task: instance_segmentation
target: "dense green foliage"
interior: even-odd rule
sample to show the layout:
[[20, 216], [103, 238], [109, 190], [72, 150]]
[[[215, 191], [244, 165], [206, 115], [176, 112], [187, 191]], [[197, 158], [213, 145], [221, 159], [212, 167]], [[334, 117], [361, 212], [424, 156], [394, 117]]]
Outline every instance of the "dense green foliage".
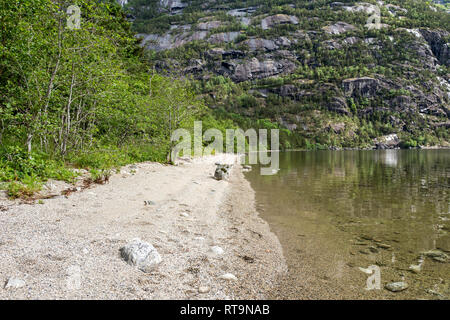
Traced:
[[[152, 160], [165, 161], [170, 145], [170, 134], [173, 129], [192, 126], [193, 117], [203, 111], [203, 102], [194, 95], [189, 82], [167, 78], [156, 73], [142, 60], [142, 54], [121, 8], [115, 1], [91, 1], [14, 0], [0, 2], [0, 25], [2, 29], [0, 43], [0, 182], [22, 181], [33, 191], [48, 178], [71, 180], [74, 175], [64, 167], [67, 163], [76, 167], [99, 168], [103, 169], [136, 161]], [[81, 8], [81, 28], [72, 30], [67, 27], [66, 7], [75, 4]], [[17, 189], [24, 188], [19, 182], [8, 184], [12, 194], [27, 194]]]

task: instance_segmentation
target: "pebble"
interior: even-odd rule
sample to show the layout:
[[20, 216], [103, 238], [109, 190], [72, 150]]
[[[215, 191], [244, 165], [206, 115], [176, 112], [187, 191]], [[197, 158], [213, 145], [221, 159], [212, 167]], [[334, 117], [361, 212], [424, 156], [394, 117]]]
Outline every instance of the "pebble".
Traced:
[[184, 217], [189, 217], [189, 214], [185, 213], [187, 212], [183, 212], [179, 214]]
[[382, 243], [377, 243], [377, 245], [379, 248], [386, 249], [390, 249], [391, 247], [390, 245]]
[[24, 286], [25, 286], [25, 281], [21, 279], [12, 277], [10, 277], [5, 286], [5, 289], [13, 288], [14, 289], [20, 288]]
[[204, 293], [202, 294], [207, 293], [210, 291], [210, 288], [207, 286], [201, 286], [198, 288], [198, 292], [200, 293]]
[[236, 281], [237, 279], [238, 278], [234, 275], [230, 273], [227, 273], [222, 275], [218, 278], [226, 280], [232, 280]]
[[410, 271], [417, 274], [418, 273], [421, 271], [421, 265], [410, 265], [409, 268]]
[[134, 239], [124, 247], [120, 249], [121, 255], [122, 257], [128, 264], [137, 266], [141, 271], [146, 272], [150, 272], [154, 266], [160, 263], [162, 259], [158, 252], [152, 245], [137, 238]]
[[380, 251], [378, 249], [373, 246], [370, 246], [369, 249], [372, 253], [377, 253]]
[[221, 247], [217, 246], [214, 246], [210, 248], [211, 252], [215, 253], [213, 254], [221, 255], [225, 252], [224, 251]]
[[386, 285], [385, 288], [386, 289], [392, 292], [399, 292], [407, 289], [408, 288], [408, 284], [404, 282], [393, 282]]

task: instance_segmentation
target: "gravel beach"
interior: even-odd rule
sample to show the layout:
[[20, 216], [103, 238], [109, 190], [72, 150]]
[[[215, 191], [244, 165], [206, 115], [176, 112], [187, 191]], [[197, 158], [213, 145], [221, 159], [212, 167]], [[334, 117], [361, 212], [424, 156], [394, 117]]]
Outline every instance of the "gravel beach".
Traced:
[[[254, 192], [244, 178], [239, 163], [233, 166], [229, 180], [218, 181], [213, 178], [215, 163], [236, 163], [236, 155], [219, 155], [184, 161], [175, 166], [162, 165], [157, 163], [143, 163], [125, 167], [111, 177], [106, 185], [93, 185], [84, 190], [30, 204], [25, 204], [4, 199], [0, 201], [0, 299], [257, 299], [266, 298], [279, 276], [285, 274], [287, 269], [279, 241], [255, 210]], [[136, 237], [153, 245], [162, 260], [151, 270], [144, 272], [121, 259], [120, 249]]]

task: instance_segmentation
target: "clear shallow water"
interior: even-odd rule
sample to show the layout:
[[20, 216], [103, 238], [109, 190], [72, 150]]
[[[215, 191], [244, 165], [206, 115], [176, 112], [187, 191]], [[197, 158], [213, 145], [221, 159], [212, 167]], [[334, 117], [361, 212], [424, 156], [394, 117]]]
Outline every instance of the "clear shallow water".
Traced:
[[[449, 286], [450, 278], [450, 261], [440, 262], [426, 257], [419, 274], [409, 271], [410, 264], [418, 264], [422, 252], [436, 248], [450, 255], [450, 150], [381, 150], [376, 151], [338, 151], [288, 152], [280, 153], [280, 171], [274, 176], [261, 176], [256, 165], [246, 176], [256, 192], [256, 199], [260, 213], [280, 239], [291, 272], [280, 288], [277, 295], [286, 298], [450, 298]], [[384, 289], [371, 291], [365, 290], [367, 276], [358, 267], [366, 268], [374, 264], [381, 267], [382, 285], [392, 281], [406, 281], [410, 287], [401, 293], [391, 293]]]

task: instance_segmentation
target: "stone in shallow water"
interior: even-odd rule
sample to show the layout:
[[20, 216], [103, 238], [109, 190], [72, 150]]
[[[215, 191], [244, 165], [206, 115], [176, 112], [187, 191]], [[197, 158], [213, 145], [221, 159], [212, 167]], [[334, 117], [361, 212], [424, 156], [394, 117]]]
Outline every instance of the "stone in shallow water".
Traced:
[[386, 250], [386, 249], [390, 249], [391, 247], [390, 245], [382, 243], [378, 243], [377, 245], [378, 247]]
[[372, 253], [377, 253], [380, 251], [378, 249], [373, 246], [370, 246], [369, 249]]
[[436, 261], [445, 263], [448, 259], [448, 255], [443, 252], [439, 250], [430, 250], [428, 251], [422, 253], [422, 254]]
[[386, 289], [392, 292], [399, 292], [407, 289], [408, 288], [408, 284], [404, 282], [393, 282], [386, 285], [385, 288]]
[[421, 264], [417, 265], [411, 265], [409, 266], [409, 270], [414, 273], [418, 273], [420, 272], [422, 267], [421, 268]]
[[158, 264], [162, 261], [161, 257], [157, 251], [152, 245], [137, 238], [134, 239], [124, 247], [120, 249], [121, 256], [128, 264], [137, 266], [139, 270], [145, 272], [149, 272]]

